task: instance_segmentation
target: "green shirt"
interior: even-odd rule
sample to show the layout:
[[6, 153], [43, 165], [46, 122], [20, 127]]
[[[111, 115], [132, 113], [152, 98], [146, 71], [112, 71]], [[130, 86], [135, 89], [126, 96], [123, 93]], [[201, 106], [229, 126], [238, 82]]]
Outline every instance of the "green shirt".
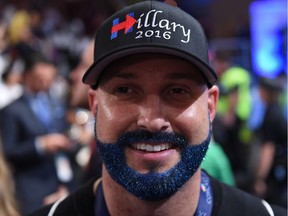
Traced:
[[235, 181], [232, 169], [230, 163], [230, 162], [222, 148], [219, 144], [214, 141], [211, 141], [210, 145], [209, 143], [209, 148], [205, 157], [203, 161], [202, 160], [201, 168], [207, 171], [208, 174], [225, 183], [229, 185], [235, 186]]

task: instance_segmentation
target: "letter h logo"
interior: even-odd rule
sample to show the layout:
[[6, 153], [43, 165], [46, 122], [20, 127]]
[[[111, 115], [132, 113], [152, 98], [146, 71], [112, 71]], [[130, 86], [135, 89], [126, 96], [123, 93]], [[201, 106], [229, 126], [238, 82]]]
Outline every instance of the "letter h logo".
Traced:
[[132, 12], [126, 15], [126, 20], [120, 23], [119, 22], [119, 18], [114, 19], [113, 21], [113, 25], [111, 29], [111, 40], [117, 37], [118, 35], [118, 31], [124, 29], [125, 29], [124, 34], [125, 34], [129, 33], [133, 31], [133, 26], [136, 22], [136, 19], [134, 19], [134, 12]]

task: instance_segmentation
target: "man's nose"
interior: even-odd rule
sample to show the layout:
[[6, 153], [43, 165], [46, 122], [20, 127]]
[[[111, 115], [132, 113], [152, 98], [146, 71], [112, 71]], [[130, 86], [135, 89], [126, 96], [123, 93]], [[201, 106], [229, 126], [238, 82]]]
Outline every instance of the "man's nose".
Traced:
[[153, 132], [164, 131], [168, 129], [170, 125], [169, 121], [166, 119], [167, 115], [166, 111], [165, 106], [159, 97], [153, 95], [148, 97], [141, 104], [139, 110], [140, 112], [137, 124], [140, 129], [144, 129]]

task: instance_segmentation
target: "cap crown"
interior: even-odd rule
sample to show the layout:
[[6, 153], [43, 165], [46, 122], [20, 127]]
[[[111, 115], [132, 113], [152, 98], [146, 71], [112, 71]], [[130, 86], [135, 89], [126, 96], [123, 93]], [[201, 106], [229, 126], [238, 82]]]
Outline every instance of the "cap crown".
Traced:
[[173, 7], [165, 3], [154, 1], [145, 1], [122, 9], [105, 21], [96, 34], [94, 56], [94, 63], [84, 76], [83, 81], [88, 84], [92, 84], [96, 82], [99, 75], [106, 66], [113, 61], [118, 58], [132, 54], [147, 52], [160, 53], [164, 53], [178, 56], [186, 59], [191, 62], [202, 71], [205, 71], [204, 74], [208, 83], [212, 84], [217, 80], [216, 75], [209, 65], [208, 52], [206, 37], [201, 26], [191, 15], [176, 7]]

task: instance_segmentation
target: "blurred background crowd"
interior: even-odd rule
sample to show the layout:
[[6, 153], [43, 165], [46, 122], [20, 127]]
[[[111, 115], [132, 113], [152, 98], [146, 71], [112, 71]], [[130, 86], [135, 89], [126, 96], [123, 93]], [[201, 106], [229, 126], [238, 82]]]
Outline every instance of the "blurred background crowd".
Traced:
[[[29, 0], [0, 0], [0, 194], [0, 215], [13, 216], [26, 214], [41, 206], [55, 201], [90, 179], [100, 177], [101, 169], [101, 161], [97, 152], [93, 136], [94, 119], [90, 112], [87, 98], [89, 87], [83, 85], [81, 81], [82, 75], [93, 61], [93, 39], [98, 28], [105, 19], [120, 8], [138, 1], [128, 0], [65, 0], [61, 1]], [[209, 174], [228, 184], [238, 187], [263, 198], [272, 203], [287, 207], [287, 2], [283, 0], [245, 0], [241, 1], [219, 0], [178, 0], [178, 6], [198, 19], [202, 25], [208, 38], [211, 64], [219, 76], [220, 94], [217, 117], [213, 124], [214, 136], [202, 166]]]

